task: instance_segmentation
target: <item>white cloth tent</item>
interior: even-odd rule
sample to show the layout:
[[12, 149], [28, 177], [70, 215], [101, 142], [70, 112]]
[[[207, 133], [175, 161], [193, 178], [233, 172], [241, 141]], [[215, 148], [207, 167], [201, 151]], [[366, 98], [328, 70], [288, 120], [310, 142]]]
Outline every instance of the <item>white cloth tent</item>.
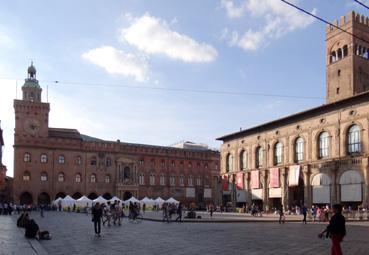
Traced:
[[164, 201], [161, 197], [158, 197], [158, 198], [154, 200], [154, 204], [159, 205], [160, 207], [165, 203], [165, 199]]
[[80, 197], [82, 198], [77, 199], [76, 204], [79, 206], [83, 206], [83, 207], [87, 206], [87, 205], [91, 207], [92, 205], [92, 200], [85, 196]]
[[99, 202], [100, 204], [104, 204], [108, 201], [106, 199], [101, 196], [100, 196], [92, 201], [94, 202], [92, 203], [96, 203]]
[[59, 204], [59, 202], [60, 204], [63, 199], [60, 197], [57, 198], [57, 199], [53, 201], [53, 205], [54, 205], [58, 206]]
[[115, 196], [109, 200], [111, 203], [114, 203], [114, 201], [122, 202], [122, 200]]
[[171, 197], [167, 200], [166, 201], [167, 203], [174, 204], [172, 203], [176, 204], [179, 204], [179, 201], [178, 201], [172, 197]]
[[155, 204], [153, 203], [155, 202], [151, 199], [147, 197], [144, 197], [141, 201], [140, 199], [140, 204], [151, 205]]
[[67, 195], [66, 197], [62, 199], [62, 206], [65, 207], [69, 207], [67, 206], [72, 207], [76, 202], [76, 200], [71, 197], [72, 196]]
[[133, 196], [129, 199], [124, 201], [125, 206], [126, 205], [130, 203], [130, 202], [135, 203], [139, 203], [140, 201], [134, 197]]

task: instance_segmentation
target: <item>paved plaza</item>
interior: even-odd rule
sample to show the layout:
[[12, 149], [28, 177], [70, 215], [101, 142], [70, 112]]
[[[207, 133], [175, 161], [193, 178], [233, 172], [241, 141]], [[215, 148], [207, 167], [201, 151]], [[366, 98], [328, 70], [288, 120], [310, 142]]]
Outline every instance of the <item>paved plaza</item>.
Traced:
[[[101, 237], [95, 237], [90, 215], [62, 212], [45, 212], [45, 218], [40, 218], [38, 212], [32, 212], [31, 217], [35, 219], [42, 230], [46, 229], [52, 233], [53, 239], [48, 241], [40, 241], [41, 249], [32, 249], [28, 241], [22, 235], [21, 231], [14, 226], [17, 215], [11, 217], [5, 216], [0, 216], [0, 226], [1, 254], [41, 254], [45, 251], [50, 254], [260, 254], [264, 255], [271, 254], [329, 254], [330, 243], [328, 239], [323, 240], [316, 238], [319, 231], [324, 228], [325, 224], [305, 224], [290, 222], [281, 225], [275, 222], [215, 223], [167, 223], [152, 221], [143, 221], [139, 223], [129, 223], [125, 218], [122, 226], [103, 227]], [[347, 226], [348, 233], [343, 244], [344, 254], [360, 255], [368, 254], [369, 248], [369, 232], [368, 222], [351, 224]], [[159, 218], [160, 213], [151, 213], [152, 218]]]

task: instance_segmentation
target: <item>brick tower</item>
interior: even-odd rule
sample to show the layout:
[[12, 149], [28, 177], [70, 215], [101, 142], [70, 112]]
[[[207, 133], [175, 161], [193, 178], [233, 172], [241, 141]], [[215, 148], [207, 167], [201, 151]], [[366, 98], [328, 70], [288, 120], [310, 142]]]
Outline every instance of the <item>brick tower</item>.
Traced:
[[369, 42], [369, 18], [351, 11], [348, 15], [341, 17], [339, 21], [335, 20], [333, 23], [349, 33], [354, 34], [357, 38], [334, 27], [328, 25], [326, 29], [326, 100], [328, 104], [369, 90]]

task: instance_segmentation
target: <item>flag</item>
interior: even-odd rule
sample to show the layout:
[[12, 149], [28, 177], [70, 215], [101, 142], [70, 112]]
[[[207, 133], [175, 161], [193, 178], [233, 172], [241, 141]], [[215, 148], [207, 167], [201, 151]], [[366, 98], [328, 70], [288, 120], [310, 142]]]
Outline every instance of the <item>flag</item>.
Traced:
[[236, 185], [237, 189], [241, 190], [244, 189], [244, 174], [243, 172], [239, 172], [238, 174], [237, 172], [236, 179]]
[[279, 172], [279, 168], [272, 168], [268, 171], [270, 172], [270, 177], [269, 188], [276, 188], [280, 187]]
[[259, 171], [257, 170], [253, 170], [255, 171], [251, 171], [251, 189], [258, 189], [260, 187], [259, 178]]

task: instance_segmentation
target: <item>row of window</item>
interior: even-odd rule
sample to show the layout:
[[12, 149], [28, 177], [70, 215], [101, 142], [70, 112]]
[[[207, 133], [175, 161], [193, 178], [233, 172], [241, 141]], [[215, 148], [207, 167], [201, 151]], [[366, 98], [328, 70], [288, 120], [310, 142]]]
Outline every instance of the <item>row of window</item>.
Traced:
[[[65, 156], [63, 155], [58, 155], [57, 159], [57, 163], [60, 164], [65, 164], [66, 162]], [[41, 154], [40, 157], [40, 162], [43, 163], [47, 163], [48, 161], [48, 155], [46, 154]], [[27, 152], [25, 153], [24, 154], [23, 161], [26, 162], [31, 162], [31, 154]], [[75, 164], [78, 165], [82, 165], [82, 163], [83, 161], [81, 156], [77, 156], [75, 159]], [[97, 157], [94, 156], [90, 158], [90, 165], [97, 165]], [[112, 166], [112, 162], [111, 158], [107, 157], [105, 161], [105, 165], [108, 167]], [[101, 163], [104, 164], [104, 162]]]
[[[348, 55], [348, 47], [349, 46], [345, 45], [341, 48], [337, 49], [337, 51], [331, 51], [330, 56], [330, 62], [331, 64], [335, 62], [340, 60]], [[366, 59], [369, 59], [369, 50], [367, 47], [355, 44], [354, 53], [355, 55], [360, 56]]]
[[[29, 171], [25, 171], [23, 174], [23, 181], [30, 181], [31, 177], [31, 173]], [[40, 179], [43, 183], [44, 182], [48, 181], [48, 175], [46, 172], [42, 172], [40, 175]], [[57, 176], [57, 181], [60, 182], [65, 182], [65, 174], [62, 172], [60, 172]], [[81, 183], [82, 181], [82, 175], [78, 173], [75, 176], [75, 182], [77, 183]], [[96, 183], [97, 181], [98, 183], [96, 174], [91, 174], [90, 177], [90, 182], [92, 183]], [[105, 183], [109, 183], [111, 182], [111, 178], [110, 175], [105, 175], [104, 181]]]
[[[196, 186], [201, 186], [202, 184], [202, 177], [200, 176], [196, 177], [196, 178], [191, 175], [187, 177], [187, 185], [190, 186], [194, 186], [194, 178], [196, 181]], [[169, 178], [169, 185], [171, 186], [175, 186], [177, 177], [174, 175], [170, 175]], [[152, 185], [156, 185], [156, 178], [155, 174], [150, 174], [149, 177], [149, 184]], [[165, 174], [160, 174], [159, 184], [163, 186], [166, 185], [166, 178]], [[139, 184], [141, 185], [145, 185], [145, 175], [143, 174], [139, 174]], [[185, 186], [185, 176], [180, 174], [179, 179], [179, 185], [181, 186]], [[206, 182], [208, 182], [208, 180], [206, 177]]]
[[[164, 167], [165, 167], [167, 163], [166, 162], [165, 160], [161, 160], [160, 163], [161, 166]], [[150, 165], [154, 166], [156, 163], [155, 159], [151, 159], [150, 161]], [[139, 166], [140, 165], [144, 165], [145, 163], [146, 162], [142, 159], [138, 161]], [[190, 161], [187, 166], [189, 167], [187, 168], [193, 168], [194, 166], [194, 164]], [[174, 167], [175, 167], [176, 163], [173, 159], [170, 163], [171, 166]], [[201, 163], [197, 162], [196, 165], [197, 168], [201, 168]], [[180, 161], [179, 164], [182, 167], [184, 167], [184, 161]], [[208, 165], [206, 162], [204, 165], [204, 168], [208, 169]]]
[[[353, 155], [351, 154], [361, 153], [361, 146], [360, 127], [354, 123], [349, 129], [347, 135], [347, 150], [348, 154]], [[318, 158], [323, 159], [329, 157], [330, 145], [329, 140], [329, 136], [328, 132], [324, 131], [319, 134], [318, 139]], [[304, 146], [305, 142], [302, 137], [298, 137], [295, 141], [294, 146], [294, 160], [296, 163], [300, 162], [304, 160]], [[282, 163], [283, 153], [283, 145], [281, 142], [277, 142], [274, 146], [273, 151], [273, 164], [278, 165]], [[255, 155], [255, 167], [258, 168], [263, 167], [264, 159], [264, 150], [260, 146], [256, 148]], [[239, 155], [239, 165], [241, 170], [248, 169], [247, 163], [248, 161], [248, 156], [246, 151], [242, 150]], [[229, 153], [226, 157], [226, 172], [233, 170], [233, 156]]]

